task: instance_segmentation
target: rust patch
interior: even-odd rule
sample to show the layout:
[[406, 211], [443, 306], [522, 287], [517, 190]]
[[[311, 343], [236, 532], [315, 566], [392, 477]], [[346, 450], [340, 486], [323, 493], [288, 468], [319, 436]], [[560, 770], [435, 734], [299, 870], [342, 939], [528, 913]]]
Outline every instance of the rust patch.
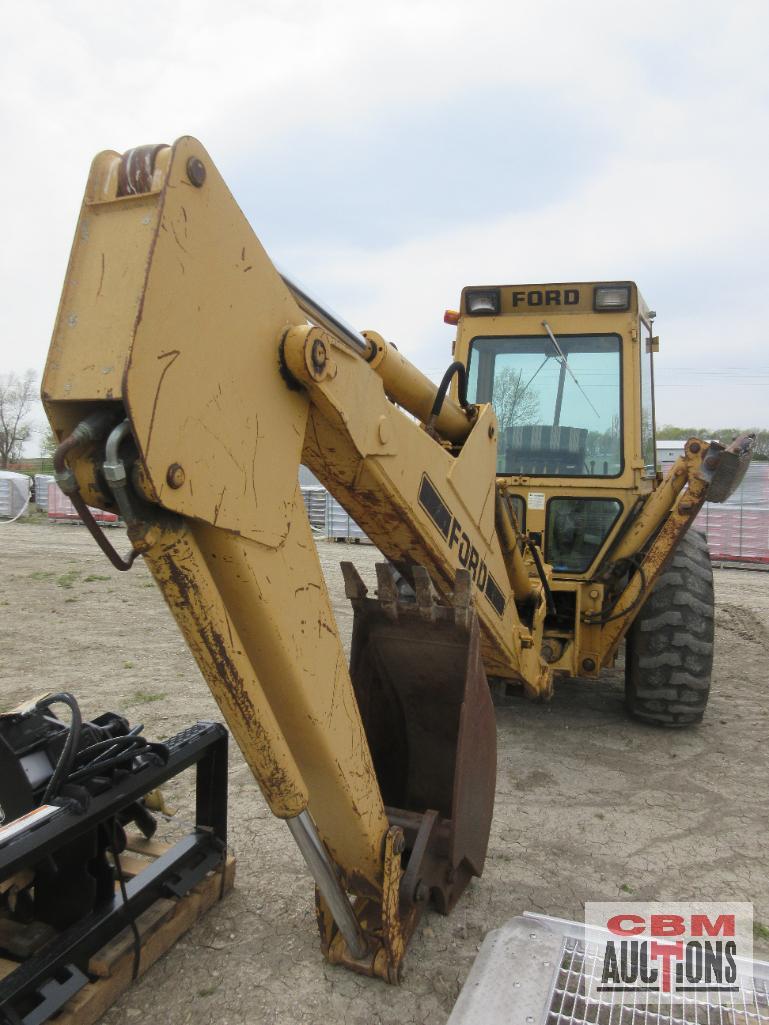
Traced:
[[[300, 809], [304, 806], [303, 795], [298, 792], [284, 770], [274, 759], [270, 739], [256, 712], [244, 680], [231, 658], [227, 642], [213, 626], [201, 605], [194, 577], [186, 572], [172, 554], [162, 555], [161, 561], [168, 584], [162, 589], [169, 605], [176, 605], [189, 613], [194, 623], [194, 631], [188, 631], [186, 638], [216, 698], [235, 734], [244, 756], [269, 800]], [[248, 735], [248, 748], [238, 737], [240, 724]], [[219, 697], [219, 686], [225, 691], [228, 699], [223, 707]], [[233, 711], [237, 713], [239, 722], [233, 722]], [[172, 587], [176, 595], [168, 593]], [[163, 580], [164, 574], [160, 572], [159, 579]]]

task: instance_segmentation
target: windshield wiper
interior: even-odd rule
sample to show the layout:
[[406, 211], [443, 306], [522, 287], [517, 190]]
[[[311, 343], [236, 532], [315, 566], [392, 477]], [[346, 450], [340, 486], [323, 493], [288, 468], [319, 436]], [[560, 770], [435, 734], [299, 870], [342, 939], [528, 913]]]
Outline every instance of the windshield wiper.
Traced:
[[569, 365], [568, 361], [549, 324], [544, 320], [542, 324], [554, 345], [559, 355], [558, 360], [562, 367], [568, 372], [578, 389], [600, 421], [601, 415], [586, 394]]
[[552, 356], [548, 354], [544, 359], [530, 379], [526, 383], [526, 384], [522, 390], [522, 394], [525, 394], [531, 384], [538, 375], [541, 370]]

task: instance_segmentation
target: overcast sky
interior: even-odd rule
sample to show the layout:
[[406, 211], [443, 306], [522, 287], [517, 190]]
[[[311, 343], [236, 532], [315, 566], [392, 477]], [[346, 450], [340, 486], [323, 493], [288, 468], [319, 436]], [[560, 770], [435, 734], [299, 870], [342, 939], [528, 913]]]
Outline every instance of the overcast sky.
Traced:
[[434, 378], [449, 363], [452, 332], [441, 320], [464, 284], [633, 278], [658, 314], [658, 424], [769, 426], [769, 360], [765, 324], [769, 207], [769, 7], [765, 0], [604, 2], [381, 1], [227, 0], [163, 0], [141, 7], [90, 1], [3, 3], [0, 42], [0, 128], [3, 152], [0, 371], [42, 371], [88, 167], [95, 152], [195, 135], [204, 143], [273, 258], [358, 327], [378, 329]]

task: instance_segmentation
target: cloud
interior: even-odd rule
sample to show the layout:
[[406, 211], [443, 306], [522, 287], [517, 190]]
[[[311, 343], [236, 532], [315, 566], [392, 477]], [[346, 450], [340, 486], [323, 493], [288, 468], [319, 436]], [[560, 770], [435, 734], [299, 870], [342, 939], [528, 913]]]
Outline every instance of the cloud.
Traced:
[[[762, 365], [762, 267], [769, 238], [764, 170], [769, 156], [769, 74], [763, 53], [769, 22], [767, 5], [673, 2], [516, 5], [488, 0], [461, 2], [219, 2], [169, 0], [141, 18], [86, 0], [64, 4], [36, 1], [8, 9], [0, 49], [0, 123], [6, 158], [0, 263], [4, 305], [2, 369], [42, 369], [88, 165], [95, 151], [196, 134], [209, 150], [273, 256], [354, 322], [382, 330], [433, 375], [449, 360], [450, 331], [440, 320], [465, 283], [634, 277], [659, 313], [665, 341], [660, 368], [672, 351], [678, 365]], [[693, 400], [687, 382], [659, 389], [672, 419]], [[728, 419], [746, 413], [746, 388], [734, 387], [714, 397]]]

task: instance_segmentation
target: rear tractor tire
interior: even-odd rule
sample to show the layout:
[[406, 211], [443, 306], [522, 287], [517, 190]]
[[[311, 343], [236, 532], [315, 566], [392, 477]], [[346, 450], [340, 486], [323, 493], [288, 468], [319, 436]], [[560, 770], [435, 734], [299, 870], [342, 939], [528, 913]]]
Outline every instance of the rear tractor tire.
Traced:
[[625, 690], [627, 707], [633, 716], [645, 722], [668, 727], [683, 727], [701, 722], [708, 701], [713, 663], [714, 637], [714, 600], [713, 575], [705, 535], [690, 529], [659, 577], [652, 591], [627, 634], [625, 661]]

